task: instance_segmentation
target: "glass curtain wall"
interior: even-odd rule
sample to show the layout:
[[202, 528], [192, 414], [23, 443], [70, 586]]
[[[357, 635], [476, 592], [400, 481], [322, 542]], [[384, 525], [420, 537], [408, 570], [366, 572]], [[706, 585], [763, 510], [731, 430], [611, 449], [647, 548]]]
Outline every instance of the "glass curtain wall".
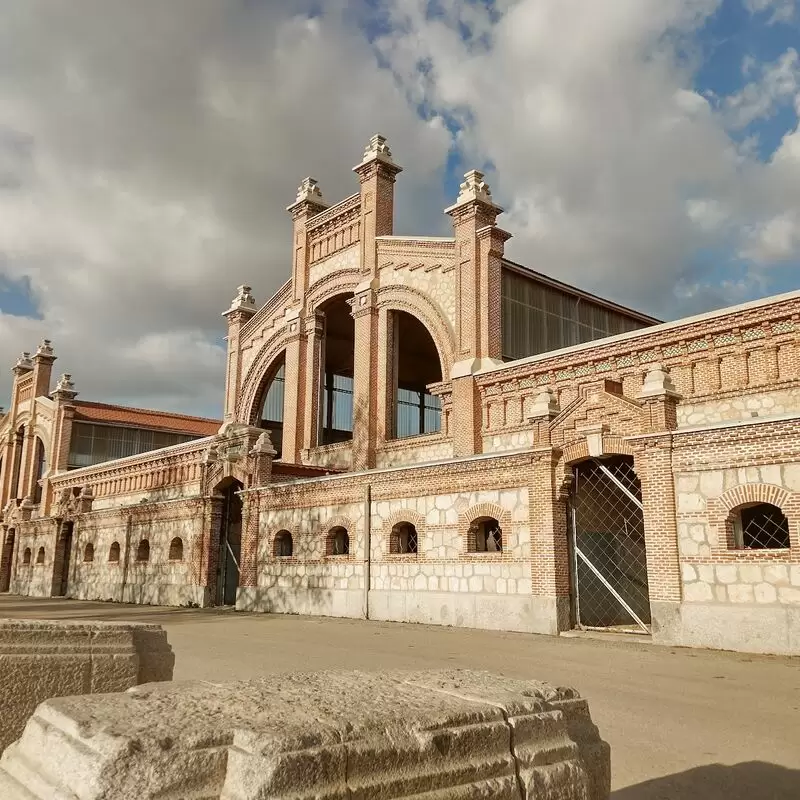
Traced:
[[76, 422], [73, 426], [68, 465], [69, 469], [91, 466], [110, 460], [127, 457], [193, 440], [199, 437], [174, 433], [117, 426], [100, 425], [82, 422]]
[[505, 268], [502, 274], [502, 336], [503, 358], [509, 361], [647, 327], [647, 323], [591, 301], [547, 285]]

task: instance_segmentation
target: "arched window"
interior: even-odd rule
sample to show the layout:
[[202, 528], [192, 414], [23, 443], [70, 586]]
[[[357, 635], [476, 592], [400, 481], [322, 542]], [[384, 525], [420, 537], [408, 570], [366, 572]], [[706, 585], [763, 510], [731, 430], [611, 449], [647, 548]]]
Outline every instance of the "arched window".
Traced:
[[44, 444], [41, 439], [37, 436], [35, 440], [35, 470], [34, 497], [33, 499], [35, 504], [40, 504], [42, 497], [42, 488], [41, 481], [46, 470], [46, 457]]
[[742, 506], [735, 510], [733, 518], [734, 540], [736, 549], [752, 550], [775, 549], [788, 549], [790, 545], [789, 526], [787, 518], [779, 507], [765, 503], [754, 504]]
[[282, 437], [284, 414], [285, 380], [285, 353], [272, 368], [275, 372], [268, 381], [260, 414], [260, 427], [270, 431], [270, 439], [276, 452], [275, 458], [280, 458], [282, 453]]
[[169, 561], [179, 561], [183, 559], [183, 543], [181, 537], [174, 537], [170, 543], [169, 556]]
[[120, 544], [116, 541], [110, 546], [108, 561], [111, 563], [118, 563], [120, 560]]
[[149, 542], [146, 538], [140, 541], [137, 549], [137, 553], [136, 560], [139, 562], [148, 562], [150, 557], [150, 547]]
[[32, 553], [31, 548], [27, 547], [24, 551], [23, 556], [23, 565], [31, 565]]
[[468, 538], [469, 550], [473, 552], [502, 552], [503, 547], [502, 534], [502, 530], [497, 519], [490, 517], [480, 517], [472, 522], [468, 534]]
[[86, 562], [93, 562], [94, 558], [94, 548], [92, 543], [87, 543], [84, 550], [83, 561]]
[[44, 564], [45, 562], [45, 547], [40, 547], [37, 553], [36, 562], [37, 565]]
[[406, 312], [392, 311], [389, 318], [389, 331], [397, 356], [389, 362], [390, 378], [388, 382], [394, 391], [394, 437], [399, 438], [437, 432], [441, 430], [441, 399], [429, 392], [428, 386], [442, 381], [442, 370], [437, 348], [428, 330], [417, 318]]
[[328, 548], [328, 555], [337, 556], [349, 555], [350, 547], [349, 535], [346, 529], [341, 526], [336, 526], [330, 530], [327, 540]]
[[291, 557], [293, 554], [293, 539], [291, 533], [285, 530], [282, 530], [276, 534], [274, 542], [274, 555], [277, 557]]
[[394, 554], [418, 554], [418, 534], [415, 526], [408, 522], [399, 522], [393, 526], [390, 541], [390, 552]]

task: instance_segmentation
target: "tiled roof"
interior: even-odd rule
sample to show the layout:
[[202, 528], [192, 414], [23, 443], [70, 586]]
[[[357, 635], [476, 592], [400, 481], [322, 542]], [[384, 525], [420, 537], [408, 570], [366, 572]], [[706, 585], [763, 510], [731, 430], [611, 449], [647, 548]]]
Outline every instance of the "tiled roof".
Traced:
[[74, 419], [78, 421], [160, 430], [202, 437], [216, 434], [222, 424], [221, 420], [196, 417], [166, 412], [142, 409], [85, 401], [75, 401], [76, 411]]

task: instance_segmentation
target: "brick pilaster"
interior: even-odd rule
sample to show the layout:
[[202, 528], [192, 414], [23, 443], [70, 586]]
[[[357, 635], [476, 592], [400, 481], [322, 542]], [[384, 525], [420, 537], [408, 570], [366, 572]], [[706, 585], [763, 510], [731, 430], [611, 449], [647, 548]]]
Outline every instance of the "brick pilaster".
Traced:
[[635, 458], [635, 469], [641, 483], [650, 602], [681, 602], [681, 590], [674, 474], [672, 464], [672, 436], [664, 435], [650, 439], [638, 440]]
[[354, 348], [353, 438], [352, 468], [357, 471], [375, 467], [375, 460], [377, 429], [378, 313], [372, 281], [359, 287], [352, 301], [352, 315], [355, 321]]
[[236, 403], [241, 383], [241, 330], [247, 322], [256, 312], [256, 305], [249, 286], [239, 286], [237, 295], [234, 299], [231, 306], [222, 316], [226, 318], [228, 324], [227, 347], [225, 399], [224, 406], [224, 421], [232, 421], [236, 413]]

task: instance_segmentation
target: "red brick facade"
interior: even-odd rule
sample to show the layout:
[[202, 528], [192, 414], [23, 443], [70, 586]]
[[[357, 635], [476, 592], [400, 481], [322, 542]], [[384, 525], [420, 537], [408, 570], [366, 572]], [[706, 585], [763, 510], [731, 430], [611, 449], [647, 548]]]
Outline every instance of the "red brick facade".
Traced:
[[[242, 487], [237, 607], [264, 611], [352, 616], [553, 633], [583, 624], [578, 607], [591, 603], [579, 549], [623, 600], [627, 585], [644, 584], [648, 608], [637, 614], [661, 642], [767, 652], [800, 652], [800, 292], [503, 363], [501, 286], [507, 233], [496, 225], [500, 212], [479, 172], [468, 173], [452, 208], [453, 237], [436, 239], [392, 236], [394, 182], [400, 171], [382, 137], [373, 137], [356, 171], [360, 192], [329, 207], [312, 178], [303, 182], [293, 205], [292, 273], [283, 288], [260, 309], [244, 286], [226, 315], [229, 330], [224, 429], [219, 435], [164, 451], [51, 477], [52, 497], [61, 497], [59, 508], [11, 509], [3, 525], [15, 531], [10, 578], [12, 591], [42, 592], [18, 555], [20, 545], [53, 553], [67, 520], [75, 543], [91, 541], [98, 555], [118, 539], [131, 554], [149, 530], [150, 561], [129, 564], [124, 582], [109, 564], [93, 590], [88, 565], [69, 577], [71, 595], [204, 604], [218, 602], [227, 546], [224, 504], [230, 486]], [[579, 469], [588, 462], [604, 465], [614, 492], [613, 463], [631, 464], [637, 487], [625, 502], [644, 534], [641, 543], [626, 530], [587, 531], [617, 559], [625, 548], [641, 560], [642, 576], [631, 569], [615, 579], [578, 545]], [[395, 436], [398, 354], [404, 343], [394, 315], [408, 314], [425, 327], [443, 379], [426, 385], [441, 402], [441, 429], [404, 438]], [[323, 442], [324, 365], [328, 356], [326, 309], [335, 298], [347, 298], [352, 319], [352, 438]], [[280, 364], [285, 364], [281, 460], [257, 427], [265, 397]], [[392, 528], [405, 523], [416, 531], [417, 552], [399, 552]], [[168, 544], [177, 535], [185, 536], [186, 570], [167, 562]], [[502, 530], [502, 548], [481, 550], [481, 520]], [[348, 553], [338, 553], [330, 531], [340, 526], [348, 530]], [[754, 530], [761, 524], [775, 528], [769, 548]], [[292, 554], [283, 554], [274, 537], [291, 533]], [[32, 393], [24, 364], [14, 391]], [[763, 503], [779, 509], [775, 517], [752, 517]], [[4, 465], [14, 448], [7, 438]], [[604, 591], [590, 574], [592, 592]]]

